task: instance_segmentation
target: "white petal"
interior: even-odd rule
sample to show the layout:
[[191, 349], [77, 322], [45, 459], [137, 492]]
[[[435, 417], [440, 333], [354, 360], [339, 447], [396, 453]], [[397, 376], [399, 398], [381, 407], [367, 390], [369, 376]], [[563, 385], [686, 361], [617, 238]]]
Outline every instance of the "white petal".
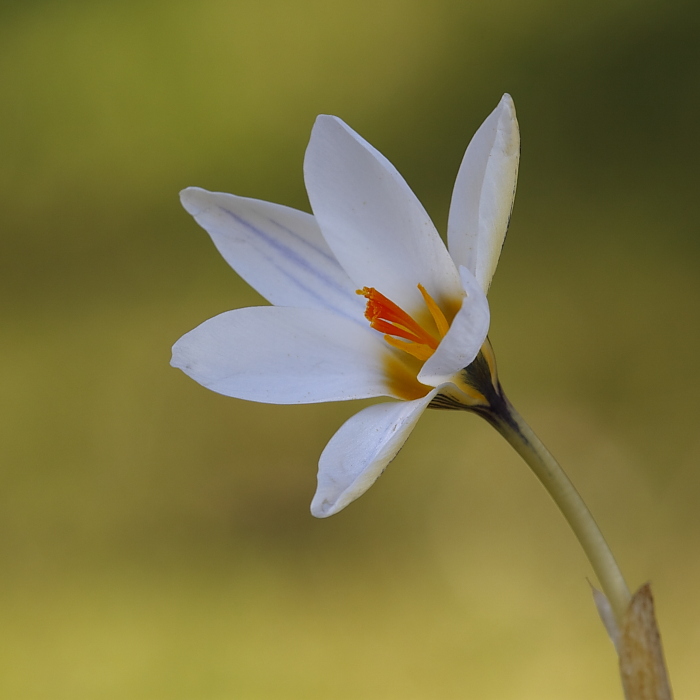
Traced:
[[423, 412], [439, 389], [435, 389], [425, 397], [414, 401], [397, 403], [393, 402], [374, 405], [361, 411], [344, 423], [331, 439], [320, 457], [318, 475], [318, 487], [311, 505], [311, 514], [318, 518], [327, 517], [338, 512], [360, 496], [374, 483], [402, 447]]
[[514, 200], [520, 151], [520, 136], [513, 101], [507, 93], [495, 109], [476, 132], [467, 149], [456, 180], [448, 220], [448, 243], [451, 254], [457, 265], [463, 265], [475, 275], [483, 290], [487, 292], [494, 274], [508, 227]]
[[260, 402], [281, 404], [310, 403], [393, 395], [388, 386], [386, 367], [393, 361], [390, 349], [379, 334], [352, 321], [325, 310], [284, 308], [271, 306], [240, 309], [223, 313], [205, 322], [179, 339], [173, 348], [172, 364], [209, 389], [228, 396]]
[[356, 287], [342, 269], [325, 242], [313, 215], [277, 204], [191, 187], [181, 191], [181, 200], [184, 207], [211, 236], [218, 250], [235, 271], [272, 304], [305, 308], [328, 308], [340, 314], [362, 319], [364, 305], [355, 293]]
[[424, 364], [418, 376], [419, 381], [430, 386], [437, 386], [448, 381], [454, 374], [470, 364], [475, 359], [487, 336], [490, 319], [489, 305], [485, 295], [475, 277], [462, 265], [459, 270], [465, 294], [462, 304], [447, 333], [434, 353]]
[[459, 281], [455, 266], [428, 215], [405, 181], [387, 159], [338, 118], [322, 115], [317, 118], [306, 153], [304, 168], [306, 185], [312, 208], [325, 238], [337, 259], [358, 287], [368, 286], [375, 288], [411, 314], [424, 307], [417, 285], [422, 283], [435, 300], [449, 308], [457, 303], [460, 295]]

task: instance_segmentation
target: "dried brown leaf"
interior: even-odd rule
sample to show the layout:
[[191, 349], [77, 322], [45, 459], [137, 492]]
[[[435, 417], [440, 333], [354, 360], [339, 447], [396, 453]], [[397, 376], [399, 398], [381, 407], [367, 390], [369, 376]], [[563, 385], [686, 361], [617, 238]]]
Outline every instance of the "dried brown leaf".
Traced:
[[620, 672], [626, 700], [672, 700], [672, 695], [664, 660], [660, 637], [655, 617], [653, 600], [649, 584], [645, 584], [634, 595], [621, 623], [618, 647]]

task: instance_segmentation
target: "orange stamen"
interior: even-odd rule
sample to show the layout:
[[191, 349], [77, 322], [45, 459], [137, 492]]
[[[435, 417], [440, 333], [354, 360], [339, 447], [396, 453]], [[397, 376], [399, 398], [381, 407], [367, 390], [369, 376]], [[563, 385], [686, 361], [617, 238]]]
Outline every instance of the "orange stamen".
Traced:
[[357, 294], [365, 296], [367, 300], [365, 316], [370, 323], [371, 327], [385, 334], [385, 341], [393, 347], [403, 350], [422, 361], [427, 360], [433, 353], [449, 329], [449, 324], [443, 313], [434, 300], [420, 283], [418, 288], [435, 323], [440, 339], [436, 338], [396, 304], [375, 289], [370, 287], [357, 290]]
[[449, 324], [444, 314], [435, 301], [426, 290], [420, 282], [417, 286], [422, 295], [428, 309], [436, 325], [441, 338], [445, 336], [449, 329]]
[[417, 343], [410, 341], [403, 341], [386, 334], [383, 339], [391, 346], [404, 351], [421, 361], [425, 361], [433, 354], [434, 350], [426, 345]]

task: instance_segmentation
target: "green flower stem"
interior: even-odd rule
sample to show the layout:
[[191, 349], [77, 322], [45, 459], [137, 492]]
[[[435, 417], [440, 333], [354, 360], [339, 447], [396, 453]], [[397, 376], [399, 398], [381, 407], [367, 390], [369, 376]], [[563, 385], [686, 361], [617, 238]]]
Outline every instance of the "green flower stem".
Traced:
[[588, 558], [619, 624], [631, 601], [630, 592], [617, 563], [608, 545], [587, 506], [562, 468], [505, 396], [501, 395], [502, 401], [496, 410], [486, 417], [526, 462], [552, 497], [573, 530]]

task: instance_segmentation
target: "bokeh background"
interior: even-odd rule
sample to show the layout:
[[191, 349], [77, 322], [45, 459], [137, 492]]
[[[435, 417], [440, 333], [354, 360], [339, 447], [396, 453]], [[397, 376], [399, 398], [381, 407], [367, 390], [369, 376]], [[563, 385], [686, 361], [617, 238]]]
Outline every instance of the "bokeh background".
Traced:
[[318, 456], [327, 440], [358, 404], [284, 407], [249, 404], [211, 394], [168, 365], [170, 346], [182, 333], [223, 310], [263, 302], [234, 275], [177, 201], [178, 190], [192, 184], [308, 209], [300, 167], [311, 126], [318, 112], [340, 115], [396, 164], [444, 231], [452, 183], [468, 139], [506, 90], [516, 99], [523, 141], [519, 189], [508, 241], [491, 291], [493, 341], [507, 393], [567, 469], [596, 515], [633, 586], [652, 580], [676, 696], [696, 698], [700, 684], [700, 562], [699, 233], [700, 17], [696, 0], [355, 0], [56, 1], [4, 0], [0, 5], [0, 302], [2, 310], [0, 440], [0, 697], [16, 699], [248, 700], [333, 698], [366, 700], [620, 698], [613, 650], [597, 618], [586, 579], [593, 576], [572, 535], [542, 489], [502, 439], [475, 415], [429, 412], [383, 478], [361, 500], [327, 522], [308, 515]]

